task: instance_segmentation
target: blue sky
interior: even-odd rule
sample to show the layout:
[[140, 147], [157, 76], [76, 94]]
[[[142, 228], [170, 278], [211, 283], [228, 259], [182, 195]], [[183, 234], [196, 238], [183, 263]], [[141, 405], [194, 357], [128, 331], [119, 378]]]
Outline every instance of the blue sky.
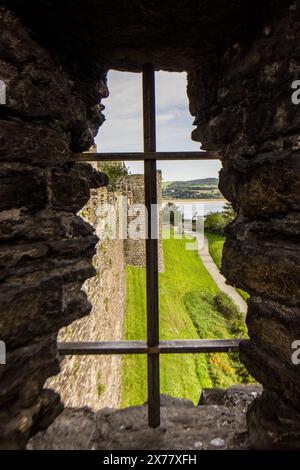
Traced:
[[[99, 152], [118, 152], [143, 151], [142, 108], [142, 78], [140, 74], [110, 71], [108, 75], [108, 84], [110, 96], [103, 101], [105, 108], [104, 112], [106, 120], [100, 129], [96, 139], [97, 148]], [[193, 128], [193, 118], [188, 111], [188, 101], [186, 93], [186, 73], [179, 73], [157, 72], [156, 75], [157, 151], [196, 151], [200, 149], [200, 143], [192, 141], [190, 135]], [[218, 176], [218, 172], [221, 166], [218, 161], [208, 161], [200, 162], [190, 161], [176, 162], [158, 162], [158, 168], [162, 170], [163, 180], [185, 180]], [[125, 162], [132, 173], [143, 173], [143, 163], [140, 162]]]

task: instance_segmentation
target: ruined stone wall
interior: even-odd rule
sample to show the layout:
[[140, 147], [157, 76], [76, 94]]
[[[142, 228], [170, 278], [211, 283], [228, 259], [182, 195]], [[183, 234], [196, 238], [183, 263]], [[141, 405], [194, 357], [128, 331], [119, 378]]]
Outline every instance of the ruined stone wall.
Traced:
[[4, 81], [7, 89], [6, 104], [0, 105], [0, 161], [1, 185], [0, 198], [1, 236], [0, 339], [5, 342], [7, 350], [6, 365], [0, 365], [0, 448], [23, 448], [28, 437], [38, 429], [47, 426], [62, 409], [58, 395], [43, 388], [46, 379], [60, 371], [56, 345], [57, 332], [60, 328], [89, 313], [90, 304], [81, 288], [84, 281], [96, 273], [91, 263], [97, 239], [91, 227], [76, 215], [90, 197], [90, 187], [100, 187], [107, 183], [107, 178], [87, 164], [68, 163], [70, 151], [79, 151], [89, 148], [98, 127], [102, 121], [100, 100], [107, 92], [104, 75], [100, 73], [98, 82], [86, 87], [81, 79], [75, 79], [50, 52], [37, 43], [18, 18], [0, 7], [0, 79]]
[[[93, 265], [96, 271], [96, 275], [84, 283], [83, 289], [92, 305], [91, 314], [74, 322], [60, 331], [58, 337], [59, 341], [115, 341], [123, 339], [123, 324], [126, 294], [125, 285], [124, 254], [123, 239], [107, 239], [99, 240], [96, 247], [96, 253], [93, 259]], [[119, 408], [121, 396], [121, 356], [111, 355], [109, 356], [68, 356], [62, 361], [60, 374], [48, 380], [46, 386], [60, 393], [62, 400], [66, 406], [87, 406], [95, 410], [106, 407]], [[117, 203], [118, 193], [110, 192], [105, 188], [92, 190], [92, 197], [79, 214], [96, 230], [101, 216], [97, 210], [101, 204], [110, 204], [117, 209]]]
[[226, 242], [224, 247], [222, 271], [230, 284], [246, 290], [250, 295], [247, 323], [251, 342], [241, 348], [241, 359], [251, 373], [264, 387], [264, 395], [255, 401], [248, 414], [248, 422], [252, 446], [265, 448], [274, 446], [295, 448], [300, 440], [300, 381], [299, 366], [292, 364], [292, 342], [300, 337], [300, 159], [299, 142], [300, 108], [291, 103], [292, 80], [299, 79], [300, 9], [299, 2], [288, 2], [274, 8], [273, 13], [248, 43], [238, 42], [226, 50], [220, 59], [189, 74], [189, 94], [191, 111], [195, 118], [196, 129], [193, 134], [194, 139], [202, 142], [204, 149], [220, 150], [223, 166], [220, 175], [220, 188], [226, 199], [232, 202], [238, 216], [228, 229]]
[[[134, 220], [134, 225], [139, 227], [138, 232], [134, 231], [134, 236], [138, 237], [136, 239], [128, 237], [124, 242], [125, 259], [127, 264], [135, 266], [144, 267], [146, 263], [145, 242], [145, 235], [146, 231], [145, 222], [145, 213], [143, 209], [145, 202], [144, 191], [145, 193], [144, 180], [144, 174], [132, 174], [134, 175], [129, 175], [124, 184], [126, 185], [123, 190], [127, 193], [128, 199], [128, 208], [129, 212], [128, 221], [128, 226]], [[158, 232], [159, 236], [158, 243], [158, 257], [159, 271], [163, 271], [164, 269], [163, 249], [162, 238], [162, 211], [160, 210], [162, 205], [162, 176], [160, 171], [157, 171], [157, 200], [159, 212], [159, 221]], [[137, 206], [135, 211], [132, 206], [133, 204]], [[138, 205], [141, 204], [141, 210], [138, 210]]]

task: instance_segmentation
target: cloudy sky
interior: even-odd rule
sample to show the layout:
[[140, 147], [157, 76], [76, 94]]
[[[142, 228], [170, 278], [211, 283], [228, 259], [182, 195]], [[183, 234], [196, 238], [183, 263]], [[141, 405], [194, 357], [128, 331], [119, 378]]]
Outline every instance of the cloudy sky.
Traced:
[[[106, 121], [101, 127], [96, 138], [98, 152], [130, 152], [143, 151], [142, 130], [142, 85], [141, 74], [126, 73], [122, 72], [110, 71], [108, 75], [108, 85], [111, 95], [103, 101], [105, 108], [104, 113], [106, 117]], [[190, 137], [193, 119], [188, 110], [188, 101], [186, 93], [186, 73], [179, 73], [157, 72], [156, 77], [157, 151], [196, 151], [200, 149], [200, 144], [192, 141]], [[195, 162], [189, 161], [181, 162], [158, 162], [158, 168], [162, 170], [163, 180], [185, 180], [210, 177], [216, 177], [220, 168], [220, 163], [216, 161]], [[143, 164], [139, 162], [125, 162], [132, 173], [143, 173]]]

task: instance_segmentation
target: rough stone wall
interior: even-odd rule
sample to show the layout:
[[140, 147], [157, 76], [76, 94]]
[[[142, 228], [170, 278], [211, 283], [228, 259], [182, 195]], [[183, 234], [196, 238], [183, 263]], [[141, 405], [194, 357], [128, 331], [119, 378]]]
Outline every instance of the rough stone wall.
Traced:
[[274, 3], [273, 14], [248, 42], [237, 42], [217, 60], [189, 74], [189, 93], [191, 108], [197, 127], [193, 134], [193, 138], [202, 142], [205, 149], [221, 150], [223, 168], [220, 174], [220, 188], [225, 197], [231, 201], [238, 215], [229, 228], [223, 254], [222, 272], [231, 284], [243, 289], [251, 294], [247, 322], [251, 342], [241, 348], [241, 359], [251, 373], [264, 387], [264, 393], [250, 408], [248, 415], [251, 443], [256, 447], [296, 447], [300, 445], [300, 381], [299, 366], [293, 365], [291, 360], [293, 340], [300, 339], [300, 167], [299, 137], [300, 109], [291, 103], [292, 81], [299, 78], [300, 8], [299, 2]]
[[[96, 275], [84, 283], [83, 288], [92, 306], [91, 314], [74, 322], [69, 326], [63, 328], [59, 333], [58, 341], [115, 341], [123, 339], [123, 324], [126, 294], [125, 285], [124, 255], [123, 240], [102, 239], [97, 243], [95, 255], [93, 259], [93, 265], [96, 271]], [[112, 355], [110, 356], [68, 356], [62, 361], [60, 374], [48, 380], [46, 386], [59, 392], [65, 405], [74, 407], [87, 406], [96, 411], [105, 407], [119, 408], [121, 396], [121, 356]], [[92, 197], [81, 212], [81, 215], [96, 231], [100, 216], [96, 214], [97, 208], [102, 204], [108, 203], [117, 208], [118, 193], [109, 192], [106, 188], [92, 190]]]
[[[128, 237], [124, 242], [125, 259], [127, 264], [135, 266], [144, 267], [146, 262], [145, 241], [145, 235], [146, 231], [145, 222], [145, 214], [142, 209], [145, 203], [144, 191], [145, 191], [143, 174], [136, 174], [132, 175], [129, 175], [125, 182], [126, 188], [123, 189], [126, 193], [128, 197], [128, 209], [129, 213], [128, 220], [128, 226], [134, 220], [134, 226], [137, 226], [137, 218], [138, 222], [139, 231], [134, 233], [137, 239], [135, 239]], [[157, 171], [157, 201], [159, 210], [159, 220], [158, 233], [159, 237], [158, 242], [158, 263], [160, 272], [164, 271], [163, 247], [162, 240], [162, 212], [160, 209], [162, 205], [162, 176], [160, 171]], [[141, 211], [138, 210], [138, 205], [135, 210], [130, 206], [141, 204]]]
[[7, 350], [6, 365], [0, 367], [0, 448], [23, 448], [29, 436], [37, 430], [48, 425], [62, 409], [58, 395], [42, 388], [47, 378], [59, 372], [59, 362], [57, 357], [56, 340], [58, 329], [89, 313], [90, 305], [81, 287], [84, 281], [96, 273], [91, 263], [97, 240], [91, 227], [76, 214], [89, 199], [90, 187], [99, 187], [108, 183], [105, 176], [93, 170], [91, 165], [67, 163], [70, 151], [80, 151], [90, 146], [97, 128], [102, 121], [100, 99], [107, 93], [105, 79], [100, 77], [97, 84], [85, 92], [84, 82], [76, 79], [57, 61], [56, 57], [36, 42], [19, 20], [0, 7], [0, 74], [7, 87], [7, 105], [0, 105], [1, 208], [1, 276], [0, 299], [1, 304], [0, 331], [1, 340], [5, 341]]

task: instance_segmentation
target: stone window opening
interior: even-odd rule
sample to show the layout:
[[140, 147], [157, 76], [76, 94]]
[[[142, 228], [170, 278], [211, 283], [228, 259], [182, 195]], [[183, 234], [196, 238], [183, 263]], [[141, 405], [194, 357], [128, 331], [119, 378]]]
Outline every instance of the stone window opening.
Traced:
[[[92, 262], [96, 240], [90, 228], [76, 215], [88, 201], [90, 189], [107, 185], [107, 178], [78, 160], [74, 163], [71, 156], [88, 150], [103, 119], [100, 102], [107, 92], [106, 71], [112, 69], [140, 71], [143, 63], [152, 62], [158, 69], [188, 71], [188, 91], [191, 113], [195, 118], [194, 140], [201, 141], [206, 151], [219, 151], [223, 164], [219, 186], [238, 214], [229, 229], [224, 250], [222, 272], [232, 284], [249, 292], [247, 320], [249, 342], [240, 348], [240, 358], [255, 379], [263, 385], [263, 394], [254, 400], [247, 413], [247, 429], [250, 445], [256, 448], [299, 448], [299, 375], [297, 365], [291, 362], [291, 346], [299, 334], [299, 201], [298, 108], [291, 100], [291, 84], [297, 77], [296, 65], [298, 6], [271, 2], [233, 2], [230, 6], [205, 2], [192, 2], [188, 9], [185, 2], [142, 2], [118, 3], [118, 15], [111, 3], [102, 9], [99, 2], [85, 2], [83, 22], [83, 2], [76, 2], [72, 11], [63, 3], [28, 0], [24, 9], [24, 2], [5, 2], [1, 5], [2, 53], [1, 80], [7, 84], [6, 104], [1, 106], [2, 191], [3, 247], [6, 262], [2, 290], [1, 340], [6, 344], [6, 364], [1, 366], [1, 448], [24, 448], [30, 436], [49, 425], [63, 408], [58, 395], [44, 388], [45, 380], [59, 372], [56, 339], [60, 329], [85, 315], [90, 306], [81, 290], [82, 283], [95, 274]], [[98, 393], [102, 395], [102, 378], [98, 377]], [[72, 367], [75, 376], [78, 367], [75, 362]], [[15, 44], [22, 44], [22, 50], [16, 49]]]
[[[237, 350], [240, 341], [236, 340], [230, 341], [224, 341], [220, 340], [220, 346], [218, 346], [218, 339], [214, 344], [214, 342], [204, 341], [205, 345], [202, 344], [200, 339], [198, 349], [199, 347], [199, 352], [209, 351], [214, 352], [218, 352], [233, 351]], [[152, 105], [154, 110], [153, 104], [148, 105], [148, 104], [145, 100], [145, 86], [154, 87], [154, 75], [153, 66], [147, 63], [144, 67], [143, 76], [144, 89], [144, 138], [147, 145], [148, 133], [147, 127], [145, 124], [147, 121], [147, 115], [145, 119], [145, 112], [148, 113]], [[176, 341], [172, 343], [172, 342], [169, 343], [166, 341], [164, 346], [168, 348], [169, 352], [197, 352], [197, 346], [196, 341], [188, 340], [190, 341], [184, 341], [182, 342], [178, 341], [178, 345], [176, 347]], [[156, 418], [155, 415], [159, 409], [159, 388], [155, 391], [156, 395], [153, 401], [149, 403], [149, 422], [150, 426], [155, 427], [159, 424], [159, 418]], [[159, 387], [155, 382], [156, 381], [155, 374], [154, 370], [156, 366], [152, 365], [152, 359], [156, 360], [155, 359], [155, 355], [151, 356], [148, 355], [148, 381], [151, 390], [151, 379], [152, 381], [152, 386]], [[79, 351], [81, 347], [80, 343], [69, 343], [70, 345], [69, 347], [67, 343], [62, 342], [60, 345], [62, 353], [66, 355], [66, 350], [70, 353], [76, 354], [76, 347]], [[148, 258], [146, 262], [146, 273], [149, 268], [158, 270], [155, 266], [158, 260], [154, 258], [152, 253], [149, 258], [149, 252], [148, 254]], [[186, 159], [195, 157], [196, 152], [189, 154], [182, 152], [181, 155], [179, 151], [177, 159], [184, 158]], [[147, 176], [147, 173], [145, 175], [145, 188], [143, 182], [141, 185], [142, 191], [147, 197], [147, 189], [148, 191], [147, 181], [147, 177], [151, 179], [151, 176]], [[117, 353], [118, 349], [118, 343], [116, 343], [112, 346], [107, 346], [107, 350]], [[101, 161], [101, 154], [96, 154], [94, 158], [93, 155], [88, 156], [91, 161], [96, 160], [100, 157]], [[155, 138], [154, 136], [153, 147], [151, 147], [152, 143], [148, 144], [150, 149], [154, 149], [149, 151], [155, 151]], [[90, 343], [94, 351], [96, 351], [98, 346], [94, 343]], [[151, 75], [148, 76], [151, 78], [147, 78], [147, 70], [152, 67]], [[120, 343], [119, 350], [125, 349], [125, 343]], [[198, 155], [196, 158], [205, 158], [206, 155], [204, 151], [203, 155]], [[145, 161], [145, 170], [147, 171], [147, 157], [148, 156], [144, 157]], [[207, 153], [208, 158], [218, 158], [211, 154]], [[136, 247], [134, 247], [134, 258], [136, 259], [137, 255], [136, 251]], [[126, 183], [126, 189], [128, 185], [132, 187], [129, 179]], [[155, 115], [154, 113], [153, 121], [150, 125], [155, 125]], [[135, 215], [139, 216], [140, 211], [136, 210]], [[152, 287], [158, 292], [158, 285]], [[148, 342], [149, 340], [149, 333], [151, 338], [152, 333], [148, 331]], [[151, 322], [151, 317], [148, 317], [148, 329], [149, 327], [149, 320]], [[148, 393], [148, 397], [152, 395], [149, 389]], [[147, 241], [150, 243], [153, 243], [152, 239]], [[154, 304], [150, 305], [150, 310], [152, 309]], [[101, 349], [101, 345], [99, 342], [99, 352]], [[138, 346], [134, 346], [137, 352], [138, 350]], [[136, 230], [139, 231], [141, 227], [137, 227]], [[155, 93], [154, 89], [149, 93]], [[118, 160], [122, 160], [121, 159], [122, 152]], [[163, 157], [163, 153], [159, 153], [160, 156]], [[86, 355], [88, 350], [85, 347]], [[155, 174], [157, 170], [152, 170]], [[148, 283], [151, 277], [148, 277], [149, 280], [146, 282]], [[129, 344], [128, 348], [130, 348], [130, 342], [127, 343]], [[147, 146], [144, 148], [146, 148], [145, 152], [147, 152]], [[153, 100], [155, 99], [154, 94], [153, 95]], [[135, 193], [135, 189], [131, 192]], [[147, 285], [147, 290], [150, 287]], [[93, 348], [92, 344], [96, 345]], [[128, 349], [129, 354], [131, 349]], [[152, 379], [151, 374], [154, 374]], [[152, 300], [152, 293], [150, 297]], [[152, 79], [153, 83], [150, 83]], [[148, 219], [148, 225], [149, 223], [149, 217]], [[145, 253], [147, 254], [147, 249]], [[147, 275], [152, 276], [152, 274]], [[150, 314], [148, 312], [147, 316]], [[157, 354], [157, 359], [159, 357]], [[148, 183], [150, 183], [149, 179]], [[155, 199], [156, 202], [156, 196]], [[74, 344], [74, 346], [71, 345]], [[151, 368], [154, 367], [154, 369]]]

